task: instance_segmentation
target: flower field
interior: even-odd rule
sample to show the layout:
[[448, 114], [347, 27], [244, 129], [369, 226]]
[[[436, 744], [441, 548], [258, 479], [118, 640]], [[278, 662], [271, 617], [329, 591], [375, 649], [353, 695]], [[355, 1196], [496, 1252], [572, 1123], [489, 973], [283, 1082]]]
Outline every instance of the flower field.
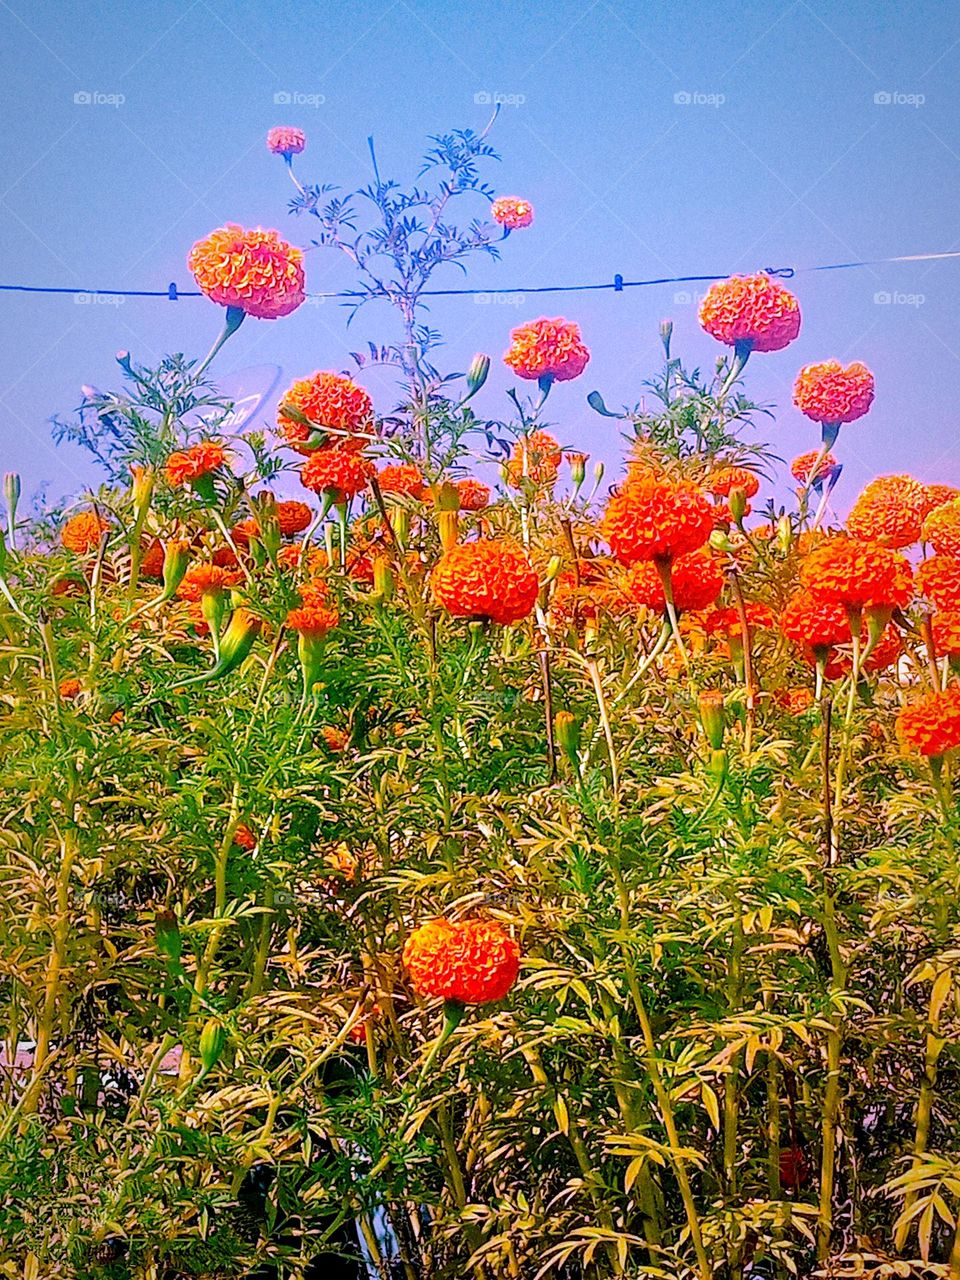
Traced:
[[[809, 451], [785, 467], [775, 454], [776, 413], [749, 400], [750, 367], [797, 339], [802, 299], [766, 273], [715, 282], [702, 300], [695, 370], [661, 325], [663, 360], [629, 406], [613, 408], [589, 383], [590, 349], [574, 320], [538, 317], [504, 334], [503, 361], [515, 379], [504, 404], [486, 386], [491, 356], [445, 371], [426, 300], [447, 266], [514, 250], [537, 218], [529, 201], [494, 190], [487, 130], [433, 138], [415, 187], [381, 179], [348, 195], [301, 178], [304, 133], [282, 126], [268, 136], [301, 238], [353, 264], [355, 310], [376, 299], [394, 307], [393, 339], [336, 369], [300, 370], [268, 417], [235, 434], [216, 382], [217, 354], [243, 324], [280, 323], [306, 300], [304, 253], [281, 233], [227, 224], [192, 246], [188, 260], [218, 336], [205, 358], [173, 354], [151, 369], [120, 352], [116, 391], [92, 392], [60, 433], [88, 448], [103, 468], [103, 486], [46, 515], [24, 515], [18, 476], [7, 475], [0, 573], [2, 695], [0, 1273], [7, 1278], [276, 1278], [786, 1280], [787, 1276], [960, 1277], [960, 948], [953, 753], [960, 741], [960, 490], [903, 475], [879, 476], [857, 496], [838, 492], [847, 440], [869, 428], [875, 374], [830, 358], [793, 372], [782, 392], [810, 421]], [[587, 401], [597, 424], [625, 441], [617, 474], [567, 445], [553, 418]], [[395, 401], [374, 407], [366, 374], [392, 370]]]

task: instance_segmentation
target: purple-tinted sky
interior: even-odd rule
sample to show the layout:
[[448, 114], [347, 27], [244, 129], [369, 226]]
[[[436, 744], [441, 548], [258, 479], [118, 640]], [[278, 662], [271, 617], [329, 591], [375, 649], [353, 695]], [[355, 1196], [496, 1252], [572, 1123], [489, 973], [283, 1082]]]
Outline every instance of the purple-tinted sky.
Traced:
[[[292, 239], [308, 237], [307, 225], [286, 215], [290, 182], [263, 142], [271, 124], [299, 124], [310, 138], [299, 168], [305, 179], [353, 187], [370, 179], [366, 135], [375, 134], [382, 172], [412, 178], [427, 134], [458, 126], [483, 127], [490, 110], [477, 95], [507, 98], [492, 140], [504, 158], [490, 173], [499, 191], [529, 197], [538, 211], [534, 228], [509, 238], [501, 263], [479, 261], [468, 283], [483, 289], [734, 271], [948, 250], [958, 247], [960, 9], [935, 2], [715, 0], [669, 4], [518, 0], [368, 0], [337, 5], [296, 0], [156, 0], [149, 5], [0, 0], [0, 82], [6, 126], [0, 135], [0, 276], [3, 282], [105, 288], [191, 287], [184, 257], [195, 239], [226, 221], [278, 227]], [[877, 373], [877, 405], [841, 437], [843, 506], [872, 474], [899, 470], [960, 485], [957, 415], [959, 259], [800, 275], [793, 282], [805, 315], [801, 336], [788, 350], [750, 361], [748, 391], [781, 411], [767, 435], [786, 458], [815, 444], [815, 430], [789, 403], [793, 377], [800, 364], [830, 357], [865, 360]], [[79, 303], [72, 298], [0, 294], [0, 470], [20, 469], [29, 488], [48, 480], [52, 495], [75, 491], [96, 477], [83, 453], [51, 445], [48, 419], [76, 405], [81, 383], [116, 384], [115, 350], [125, 347], [145, 363], [172, 349], [202, 355], [220, 325], [221, 312], [204, 300]], [[500, 356], [511, 326], [545, 313], [577, 319], [594, 356], [585, 377], [556, 389], [549, 403], [563, 440], [613, 461], [618, 455], [617, 424], [591, 414], [584, 395], [596, 386], [611, 405], [634, 402], [659, 356], [658, 321], [672, 315], [680, 355], [709, 367], [719, 349], [696, 326], [697, 285], [493, 302], [438, 299], [431, 319], [447, 335], [446, 366], [461, 369], [477, 349]], [[345, 368], [361, 341], [397, 335], [389, 311], [371, 306], [347, 335], [344, 311], [329, 304], [305, 306], [282, 322], [247, 322], [214, 365], [223, 374], [262, 364], [283, 366], [282, 384], [320, 368]], [[344, 264], [321, 251], [307, 255], [308, 289], [349, 286]], [[507, 371], [495, 359], [495, 372], [476, 405], [493, 416], [506, 414]], [[383, 374], [369, 380], [380, 409], [391, 406], [392, 388]]]

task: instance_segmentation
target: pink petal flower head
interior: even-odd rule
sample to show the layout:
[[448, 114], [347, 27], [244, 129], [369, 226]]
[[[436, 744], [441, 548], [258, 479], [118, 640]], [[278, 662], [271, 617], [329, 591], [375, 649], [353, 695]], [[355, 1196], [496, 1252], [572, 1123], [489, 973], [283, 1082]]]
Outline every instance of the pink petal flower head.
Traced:
[[291, 126], [279, 126], [270, 129], [267, 134], [266, 143], [268, 150], [273, 153], [287, 157], [304, 152], [306, 141], [304, 130]]
[[505, 196], [494, 200], [491, 207], [491, 213], [494, 220], [506, 229], [510, 231], [530, 226], [533, 220], [534, 212], [533, 207], [529, 202], [517, 197]]
[[305, 301], [305, 281], [301, 250], [282, 240], [276, 231], [258, 228], [247, 230], [236, 224], [228, 224], [195, 243], [188, 257], [188, 267], [193, 272], [200, 290], [213, 301], [229, 308], [237, 308], [257, 318], [274, 319], [291, 313]]
[[542, 318], [514, 329], [511, 334], [511, 345], [503, 358], [519, 377], [530, 380], [537, 380], [549, 375], [557, 381], [565, 381], [578, 377], [584, 370], [590, 358], [590, 352], [582, 341], [579, 326], [575, 323], [559, 317], [554, 319]]
[[746, 346], [750, 351], [767, 352], [781, 350], [796, 338], [800, 330], [801, 317], [798, 299], [776, 280], [762, 272], [752, 276], [734, 276], [711, 285], [699, 307], [699, 321], [705, 331], [722, 343], [732, 346]]

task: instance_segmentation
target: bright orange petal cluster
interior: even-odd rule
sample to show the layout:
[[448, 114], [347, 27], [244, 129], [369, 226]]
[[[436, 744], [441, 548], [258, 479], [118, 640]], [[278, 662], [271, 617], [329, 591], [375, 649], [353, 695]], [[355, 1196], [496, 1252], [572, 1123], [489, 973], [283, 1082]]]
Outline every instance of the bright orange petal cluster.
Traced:
[[[731, 638], [740, 638], [742, 631], [742, 627], [739, 610], [733, 607], [709, 610], [698, 617], [695, 621], [708, 636], [722, 635]], [[744, 608], [748, 627], [752, 631], [774, 627], [774, 615], [767, 605], [756, 602], [746, 602]]]
[[[707, 551], [699, 550], [676, 557], [671, 566], [671, 584], [675, 607], [680, 612], [705, 609], [719, 597], [724, 583], [722, 570], [716, 558]], [[639, 561], [632, 566], [624, 576], [622, 586], [625, 595], [636, 604], [662, 613], [667, 607], [661, 577], [653, 561]]]
[[533, 207], [529, 202], [519, 198], [505, 195], [494, 200], [491, 206], [491, 215], [497, 223], [509, 230], [514, 230], [527, 227], [532, 224], [534, 212]]
[[334, 753], [339, 753], [346, 749], [349, 739], [347, 733], [337, 727], [328, 725], [321, 728], [321, 735], [328, 750]]
[[760, 480], [756, 474], [742, 467], [731, 466], [719, 469], [708, 476], [705, 482], [705, 487], [715, 496], [721, 496], [728, 497], [733, 489], [738, 489], [742, 490], [746, 498], [754, 497], [760, 489]]
[[708, 541], [714, 525], [714, 510], [704, 491], [691, 482], [659, 479], [647, 473], [640, 473], [637, 479], [632, 479], [609, 499], [600, 530], [615, 557], [625, 564], [654, 559], [669, 560], [698, 549]]
[[937, 613], [931, 618], [931, 623], [934, 646], [938, 655], [960, 656], [960, 609], [952, 609]]
[[852, 422], [867, 413], [874, 399], [874, 375], [862, 362], [854, 362], [845, 368], [835, 359], [802, 367], [795, 382], [793, 398], [795, 405], [807, 416], [817, 422], [834, 424]]
[[419, 498], [423, 495], [425, 484], [423, 475], [418, 467], [412, 464], [391, 464], [383, 467], [377, 474], [377, 478], [381, 492], [385, 494], [389, 493]]
[[919, 591], [941, 610], [960, 609], [960, 559], [948, 556], [933, 556], [919, 564], [917, 575], [917, 585]]
[[282, 240], [276, 231], [257, 229], [246, 230], [237, 224], [228, 224], [195, 243], [188, 257], [188, 264], [202, 292], [213, 301], [228, 307], [238, 308], [257, 318], [274, 319], [289, 314], [302, 304], [305, 298], [305, 280], [302, 262], [302, 251]]
[[366, 488], [369, 477], [375, 472], [373, 466], [368, 460], [349, 450], [338, 448], [322, 448], [311, 453], [301, 469], [301, 481], [304, 486], [319, 494], [330, 493], [337, 504], [348, 501]]
[[518, 944], [494, 921], [479, 919], [454, 921], [438, 918], [422, 925], [409, 936], [403, 949], [403, 962], [416, 994], [466, 1004], [485, 1004], [503, 999], [514, 985], [519, 972], [520, 950]]
[[960, 689], [952, 687], [944, 691], [937, 691], [903, 707], [897, 715], [896, 729], [899, 739], [906, 750], [913, 751], [925, 756], [941, 756], [946, 752], [960, 745]]
[[217, 441], [205, 440], [185, 450], [175, 451], [169, 455], [165, 468], [167, 478], [171, 485], [178, 487], [195, 481], [221, 468], [226, 461], [227, 454], [224, 446]]
[[935, 483], [926, 485], [928, 500], [928, 510], [931, 511], [944, 504], [960, 498], [960, 489], [946, 484]]
[[454, 546], [442, 556], [431, 575], [431, 587], [434, 599], [453, 616], [470, 618], [486, 618], [504, 625], [526, 618], [535, 606], [539, 587], [537, 575], [522, 547], [509, 538], [481, 540]]
[[306, 140], [304, 131], [297, 127], [291, 126], [278, 126], [270, 129], [267, 134], [266, 143], [268, 150], [275, 154], [286, 156], [302, 153], [305, 148]]
[[242, 581], [242, 572], [212, 563], [200, 563], [188, 569], [177, 589], [177, 594], [180, 598], [193, 603], [199, 602], [204, 594], [217, 594], [237, 585]]
[[285, 619], [287, 627], [313, 639], [321, 638], [339, 625], [340, 617], [339, 612], [335, 605], [329, 604], [317, 597], [312, 597], [299, 607], [289, 611]]
[[[332, 442], [341, 448], [362, 449], [366, 442], [362, 437], [357, 438], [355, 432], [369, 432], [373, 419], [373, 403], [367, 391], [348, 377], [334, 372], [319, 371], [307, 378], [296, 381], [285, 392], [278, 408], [277, 421], [281, 433], [286, 441], [295, 446], [307, 441], [313, 430], [328, 430], [335, 434]], [[284, 410], [292, 410], [309, 420], [310, 425], [292, 418]]]
[[817, 600], [852, 608], [906, 607], [913, 595], [912, 571], [909, 562], [896, 552], [875, 543], [862, 542], [844, 537], [831, 537], [816, 547], [804, 558], [800, 568], [800, 582]]
[[460, 509], [466, 511], [477, 511], [485, 509], [490, 503], [490, 487], [473, 477], [467, 477], [456, 481], [456, 487], [459, 499]]
[[590, 358], [590, 352], [582, 341], [579, 326], [560, 317], [553, 319], [542, 318], [514, 329], [511, 334], [511, 344], [503, 359], [520, 378], [537, 380], [548, 375], [558, 381], [570, 380], [582, 374]]
[[911, 545], [919, 539], [925, 514], [929, 507], [929, 500], [926, 486], [906, 475], [881, 476], [870, 482], [859, 495], [847, 518], [847, 529], [853, 537], [896, 549]]
[[535, 485], [554, 485], [562, 458], [562, 452], [557, 441], [546, 431], [538, 430], [516, 441], [506, 466], [508, 482], [513, 488], [521, 488], [524, 478]]
[[830, 452], [826, 453], [817, 468], [816, 475], [811, 474], [820, 454], [820, 450], [813, 450], [795, 457], [790, 466], [791, 474], [800, 484], [807, 485], [826, 479], [830, 473], [838, 464], [836, 457]]
[[786, 638], [802, 646], [813, 649], [833, 647], [838, 644], [849, 643], [851, 639], [850, 625], [845, 608], [840, 604], [828, 602], [817, 598], [807, 591], [800, 591], [793, 594], [787, 601], [780, 615], [780, 630]]
[[751, 350], [759, 352], [777, 351], [785, 347], [798, 336], [801, 320], [799, 302], [790, 291], [763, 272], [750, 276], [734, 276], [711, 285], [699, 307], [699, 322], [706, 332], [725, 345], [748, 345]]
[[61, 699], [68, 700], [73, 700], [79, 695], [81, 688], [80, 680], [74, 677], [69, 677], [60, 681], [58, 688], [58, 692]]
[[930, 543], [938, 554], [956, 557], [960, 557], [960, 498], [938, 506], [929, 512], [922, 524], [922, 534], [923, 540]]
[[68, 519], [61, 530], [60, 539], [63, 546], [68, 550], [80, 555], [90, 554], [98, 548], [104, 533], [108, 531], [110, 527], [108, 522], [96, 512], [89, 511], [76, 514]]
[[233, 843], [245, 851], [253, 851], [257, 845], [257, 839], [250, 827], [244, 823], [240, 823], [236, 828], [233, 835]]

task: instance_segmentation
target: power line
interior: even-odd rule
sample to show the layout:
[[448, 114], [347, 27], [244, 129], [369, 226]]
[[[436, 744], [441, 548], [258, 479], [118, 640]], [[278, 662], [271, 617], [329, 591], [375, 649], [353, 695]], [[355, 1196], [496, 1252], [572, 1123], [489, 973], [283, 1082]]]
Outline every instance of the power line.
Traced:
[[[708, 275], [694, 275], [627, 280], [617, 273], [611, 281], [602, 283], [483, 289], [470, 288], [422, 290], [419, 296], [499, 296], [521, 294], [569, 293], [611, 290], [618, 293], [627, 289], [668, 284], [713, 282], [727, 278], [731, 272]], [[0, 292], [55, 295], [162, 298], [173, 301], [204, 296], [200, 290], [180, 290], [174, 281], [164, 290], [81, 289], [72, 287], [0, 284]], [[797, 267], [764, 267], [768, 275], [783, 279], [790, 279], [799, 274], [825, 271], [842, 270], [889, 264], [941, 260], [960, 257], [960, 251], [946, 251]], [[390, 296], [359, 290], [343, 290], [328, 292], [307, 292], [306, 298], [323, 299], [368, 300]]]

